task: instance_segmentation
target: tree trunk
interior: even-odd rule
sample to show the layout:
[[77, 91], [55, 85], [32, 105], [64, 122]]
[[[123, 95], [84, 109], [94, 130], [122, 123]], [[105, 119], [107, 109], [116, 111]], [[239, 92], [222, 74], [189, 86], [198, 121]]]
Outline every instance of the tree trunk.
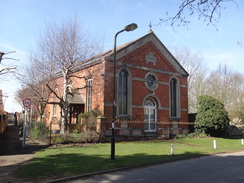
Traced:
[[66, 132], [67, 119], [68, 115], [68, 107], [67, 94], [67, 90], [68, 76], [67, 78], [68, 74], [68, 69], [63, 69], [62, 72], [64, 80], [63, 91], [63, 101], [61, 113], [61, 129], [60, 133], [63, 134]]

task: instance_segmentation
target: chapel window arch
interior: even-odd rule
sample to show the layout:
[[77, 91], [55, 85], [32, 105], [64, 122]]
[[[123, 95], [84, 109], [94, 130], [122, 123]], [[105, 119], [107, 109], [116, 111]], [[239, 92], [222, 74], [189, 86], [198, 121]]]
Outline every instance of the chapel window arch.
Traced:
[[87, 112], [88, 112], [92, 110], [92, 85], [93, 79], [91, 78], [87, 80], [87, 100], [86, 98], [87, 102], [86, 101], [87, 104], [86, 108]]
[[118, 108], [117, 110], [119, 119], [120, 118], [129, 118], [129, 117], [131, 114], [131, 87], [131, 73], [129, 69], [127, 68], [123, 68], [118, 71], [118, 95], [117, 97]]
[[157, 105], [155, 101], [151, 98], [147, 98], [144, 103], [144, 127], [145, 131], [156, 131], [157, 112]]
[[[56, 95], [54, 93], [53, 102], [54, 102], [53, 107], [53, 117], [56, 117], [57, 115], [57, 104], [56, 104], [58, 101], [58, 99]], [[58, 93], [58, 87], [56, 86], [54, 90], [57, 95]]]
[[119, 86], [118, 99], [119, 111], [119, 115], [127, 115], [127, 111], [128, 111], [127, 107], [128, 99], [128, 72], [125, 70], [121, 70], [119, 73]]
[[180, 116], [180, 104], [179, 97], [180, 93], [179, 82], [177, 78], [173, 77], [170, 80], [169, 87], [170, 87], [169, 91], [170, 95], [170, 117], [173, 118], [179, 118]]

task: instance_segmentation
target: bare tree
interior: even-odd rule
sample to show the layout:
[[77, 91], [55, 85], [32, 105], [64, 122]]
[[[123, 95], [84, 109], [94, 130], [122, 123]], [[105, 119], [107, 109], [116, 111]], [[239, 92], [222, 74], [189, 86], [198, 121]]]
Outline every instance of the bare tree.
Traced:
[[[30, 98], [32, 102], [32, 106], [34, 106], [34, 108], [32, 107], [33, 112], [34, 110], [33, 114], [37, 114], [35, 118], [37, 122], [38, 118], [42, 123], [43, 121], [43, 117], [45, 108], [48, 103], [49, 102], [47, 102], [51, 94], [51, 93], [45, 85], [44, 83], [40, 82], [38, 84], [37, 80], [34, 80], [37, 78], [32, 77], [29, 74], [29, 72], [25, 72], [27, 73], [23, 76], [18, 76], [18, 79], [24, 84], [22, 89], [17, 90], [16, 95], [16, 96], [19, 101], [23, 101], [26, 98]], [[38, 75], [38, 71], [37, 73], [34, 75]], [[39, 115], [39, 119], [38, 117]]]
[[220, 101], [224, 104], [229, 114], [230, 119], [239, 123], [243, 122], [243, 113], [242, 109], [244, 108], [244, 78], [243, 74], [237, 72], [233, 72], [226, 64], [220, 64], [217, 69], [209, 73], [209, 75], [206, 81], [207, 82], [208, 90], [208, 94], [214, 97]]
[[239, 73], [234, 73], [232, 74], [231, 91], [231, 100], [228, 106], [229, 115], [230, 119], [237, 124], [243, 124], [244, 122], [244, 75]]
[[169, 22], [172, 27], [176, 25], [178, 26], [182, 25], [187, 27], [190, 22], [189, 20], [189, 16], [192, 16], [196, 14], [199, 20], [203, 20], [207, 25], [211, 24], [215, 26], [216, 23], [220, 20], [221, 16], [221, 11], [226, 8], [225, 7], [225, 3], [230, 2], [235, 3], [238, 7], [237, 2], [236, 4], [234, 0], [182, 0], [182, 1], [177, 12], [172, 17], [167, 11], [166, 14], [167, 18], [164, 19], [160, 19], [160, 23], [165, 23]]
[[206, 89], [205, 82], [207, 74], [207, 69], [204, 65], [203, 59], [201, 53], [191, 53], [191, 51], [187, 47], [180, 49], [176, 48], [178, 47], [173, 47], [171, 51], [175, 57], [184, 68], [186, 69], [189, 74], [188, 81], [188, 94], [189, 102], [188, 100], [189, 106], [189, 112], [194, 114], [197, 110], [198, 100], [199, 96], [203, 95], [206, 93]]
[[[36, 93], [32, 90], [33, 89], [25, 86], [24, 88], [17, 90], [16, 95], [15, 93], [16, 97], [16, 98], [21, 104], [23, 100], [27, 98], [31, 99], [32, 104], [30, 108], [31, 108], [30, 119], [33, 120], [33, 118], [36, 122], [38, 119], [39, 114], [40, 116], [39, 106], [39, 102], [36, 96]], [[42, 121], [42, 118], [41, 119]]]
[[187, 48], [178, 49], [174, 46], [171, 50], [175, 57], [189, 73], [188, 81], [189, 111], [191, 113], [197, 112], [198, 102], [198, 98], [203, 95], [208, 95], [212, 96], [220, 101], [224, 104], [229, 114], [230, 119], [238, 124], [243, 123], [243, 119], [244, 113], [243, 111], [244, 107], [244, 78], [243, 74], [237, 72], [233, 72], [226, 64], [220, 64], [217, 69], [208, 72], [208, 68], [204, 66], [204, 62], [202, 57], [200, 53], [193, 53]]
[[[38, 72], [39, 72], [37, 82], [32, 86], [37, 86], [41, 79], [42, 79], [41, 83], [45, 83], [45, 87], [51, 92], [53, 96], [59, 100], [57, 101], [52, 101], [42, 98], [43, 102], [50, 104], [58, 104], [61, 108], [61, 129], [60, 133], [64, 134], [66, 130], [69, 103], [68, 102], [68, 95], [73, 95], [73, 89], [81, 89], [87, 86], [81, 86], [77, 88], [74, 88], [72, 82], [72, 78], [76, 78], [86, 80], [89, 78], [89, 75], [79, 76], [75, 74], [75, 68], [84, 60], [88, 58], [101, 51], [101, 43], [94, 42], [88, 35], [89, 34], [82, 33], [76, 19], [74, 20], [60, 25], [54, 24], [46, 26], [46, 29], [40, 37], [40, 38], [37, 42], [37, 46], [36, 51], [31, 53], [32, 67], [33, 72]], [[62, 92], [56, 92], [58, 91], [54, 89], [59, 85], [59, 91], [62, 89]], [[41, 91], [40, 89], [37, 90]]]
[[[9, 73], [15, 73], [15, 71], [13, 71], [17, 68], [15, 67], [10, 67], [4, 66], [4, 68], [0, 68], [0, 75], [3, 75]], [[6, 59], [16, 60], [17, 61], [16, 59], [9, 57], [5, 57], [5, 55], [16, 52], [14, 51], [10, 52], [6, 52], [8, 53], [2, 52], [0, 52], [0, 64], [2, 64], [2, 61]]]

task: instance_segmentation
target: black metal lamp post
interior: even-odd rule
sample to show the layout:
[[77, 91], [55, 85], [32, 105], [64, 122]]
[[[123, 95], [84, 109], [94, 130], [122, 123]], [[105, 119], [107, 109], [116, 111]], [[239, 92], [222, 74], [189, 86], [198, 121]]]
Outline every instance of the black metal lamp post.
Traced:
[[112, 125], [112, 129], [111, 146], [111, 160], [115, 160], [115, 131], [114, 131], [116, 116], [116, 41], [118, 34], [119, 34], [124, 31], [132, 31], [138, 28], [137, 24], [133, 23], [128, 25], [124, 28], [124, 29], [120, 31], [115, 34], [114, 43], [114, 62], [113, 79], [113, 114]]

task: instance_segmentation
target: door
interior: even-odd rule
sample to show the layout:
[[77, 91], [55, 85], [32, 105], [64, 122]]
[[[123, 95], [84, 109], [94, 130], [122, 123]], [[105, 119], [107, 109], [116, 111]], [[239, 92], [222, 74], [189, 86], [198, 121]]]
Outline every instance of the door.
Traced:
[[145, 130], [148, 131], [156, 131], [156, 118], [157, 120], [156, 115], [157, 117], [156, 111], [156, 107], [155, 102], [151, 99], [147, 99], [144, 105], [144, 114]]

